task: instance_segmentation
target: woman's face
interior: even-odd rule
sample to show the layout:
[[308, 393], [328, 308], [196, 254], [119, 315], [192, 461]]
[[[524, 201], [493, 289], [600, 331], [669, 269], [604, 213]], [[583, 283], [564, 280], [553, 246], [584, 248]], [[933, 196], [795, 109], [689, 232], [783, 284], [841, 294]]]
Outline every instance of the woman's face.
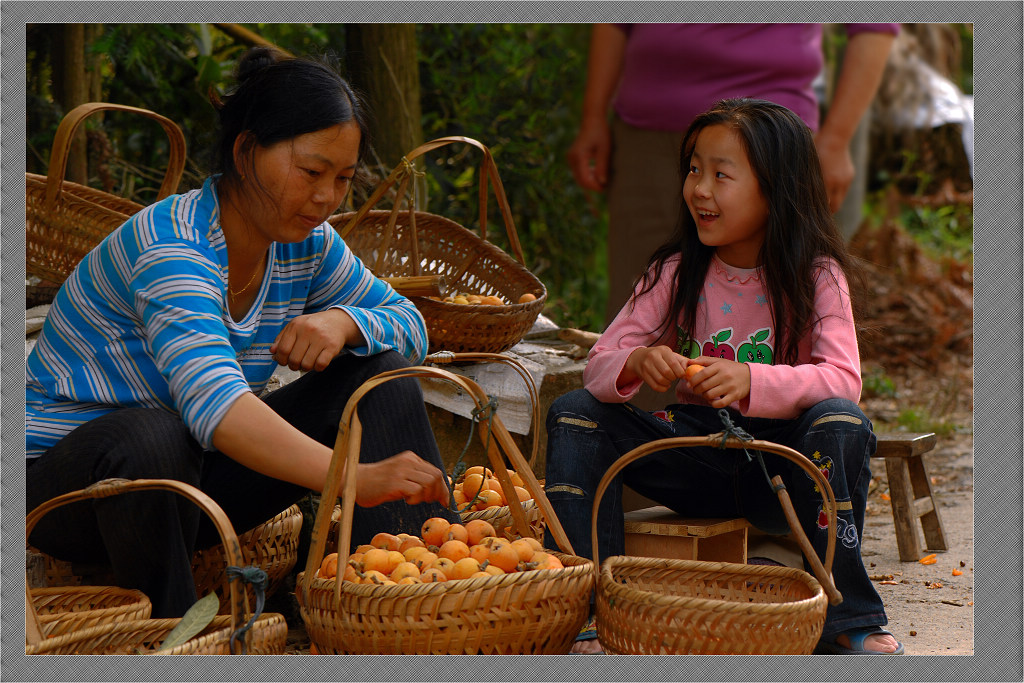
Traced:
[[250, 226], [270, 241], [289, 243], [303, 241], [316, 226], [323, 223], [341, 204], [350, 188], [358, 158], [360, 130], [355, 122], [347, 122], [325, 129], [305, 134], [264, 147], [255, 144], [252, 154], [252, 168], [256, 178], [246, 177], [242, 182], [243, 200], [241, 208]]

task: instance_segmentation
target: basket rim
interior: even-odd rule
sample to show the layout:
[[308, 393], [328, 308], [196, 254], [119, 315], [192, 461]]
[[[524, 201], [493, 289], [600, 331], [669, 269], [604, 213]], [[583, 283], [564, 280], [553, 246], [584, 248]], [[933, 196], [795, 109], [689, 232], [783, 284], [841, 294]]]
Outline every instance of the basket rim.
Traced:
[[[25, 654], [52, 654], [52, 651], [69, 644], [80, 643], [87, 645], [94, 639], [136, 630], [141, 633], [151, 633], [164, 631], [164, 638], [180, 622], [181, 618], [151, 618], [149, 619], [131, 619], [93, 626], [48, 638], [33, 646], [26, 646], [32, 651]], [[190, 654], [190, 650], [197, 650], [217, 643], [221, 640], [230, 640], [232, 630], [228, 621], [229, 615], [217, 614], [211, 622], [211, 630], [167, 651], [150, 650], [142, 653], [147, 655], [168, 654]], [[254, 622], [246, 637], [256, 637], [259, 630], [275, 626], [279, 623], [288, 624], [281, 613], [263, 612]]]
[[[639, 603], [661, 607], [701, 608], [732, 612], [803, 612], [817, 608], [818, 604], [829, 602], [824, 589], [814, 576], [800, 569], [788, 567], [660, 558], [639, 558], [619, 555], [607, 558], [601, 565], [598, 593], [606, 597], [615, 597], [618, 604], [623, 599]], [[673, 596], [658, 592], [616, 583], [611, 571], [614, 566], [630, 565], [643, 564], [660, 565], [667, 569], [700, 570], [722, 574], [749, 575], [797, 581], [811, 588], [813, 595], [803, 599], [780, 602], [748, 603], [701, 597]]]
[[[518, 261], [496, 244], [486, 239], [452, 219], [442, 215], [417, 209], [414, 213], [418, 219], [426, 219], [432, 222], [431, 228], [449, 231], [474, 242], [497, 261], [513, 269], [516, 273], [536, 282], [546, 293], [546, 289], [538, 277], [522, 263]], [[363, 226], [368, 221], [376, 225], [381, 218], [386, 222], [392, 214], [391, 210], [374, 209], [367, 212], [356, 227]], [[326, 220], [336, 231], [353, 216], [359, 212], [350, 211], [334, 214]], [[402, 219], [408, 215], [408, 211], [401, 211], [395, 225], [396, 231], [409, 229], [408, 224]], [[350, 246], [355, 240], [350, 236], [342, 239]]]

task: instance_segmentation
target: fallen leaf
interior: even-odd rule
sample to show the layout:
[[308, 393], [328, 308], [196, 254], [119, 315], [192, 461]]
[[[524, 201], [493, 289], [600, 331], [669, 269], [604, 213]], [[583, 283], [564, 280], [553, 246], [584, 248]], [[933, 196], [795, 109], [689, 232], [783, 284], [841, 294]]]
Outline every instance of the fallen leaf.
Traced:
[[954, 568], [952, 571], [952, 575], [955, 576], [959, 576], [963, 574], [964, 573], [960, 570]]
[[888, 585], [898, 585], [899, 582], [892, 580], [883, 580], [879, 582], [881, 583], [879, 584]]
[[919, 562], [926, 565], [935, 564], [937, 561], [937, 557], [935, 553], [933, 553], [920, 558]]
[[931, 589], [943, 588], [943, 585], [941, 582], [926, 582], [926, 588]]

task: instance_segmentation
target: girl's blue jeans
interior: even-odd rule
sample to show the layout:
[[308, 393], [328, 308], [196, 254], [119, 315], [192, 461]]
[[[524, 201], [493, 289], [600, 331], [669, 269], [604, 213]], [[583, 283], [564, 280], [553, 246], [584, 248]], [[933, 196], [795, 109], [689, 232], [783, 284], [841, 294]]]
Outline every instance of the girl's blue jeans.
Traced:
[[[884, 606], [868, 576], [861, 558], [861, 538], [870, 476], [869, 461], [877, 445], [871, 423], [855, 403], [841, 398], [820, 402], [795, 420], [749, 418], [729, 410], [731, 422], [755, 438], [788, 446], [810, 458], [827, 477], [837, 503], [837, 535], [832, 569], [834, 582], [844, 598], [841, 604], [828, 607], [822, 639], [828, 639], [853, 628], [887, 624]], [[661, 438], [705, 435], [720, 432], [725, 428], [716, 408], [693, 405], [671, 405], [662, 411], [647, 412], [629, 404], [602, 403], [583, 388], [558, 398], [547, 415], [548, 440], [545, 491], [577, 555], [592, 558], [591, 538], [593, 497], [603, 475], [616, 460], [636, 447]], [[758, 529], [774, 535], [790, 531], [780, 503], [756, 457], [751, 461], [741, 448], [687, 447], [651, 453], [624, 468], [602, 495], [598, 516], [599, 558], [624, 554], [622, 484], [686, 517], [744, 517]], [[806, 535], [820, 558], [824, 559], [828, 531], [822, 496], [812, 478], [794, 462], [770, 453], [761, 453], [769, 476], [781, 475]], [[547, 531], [544, 546], [557, 547]]]

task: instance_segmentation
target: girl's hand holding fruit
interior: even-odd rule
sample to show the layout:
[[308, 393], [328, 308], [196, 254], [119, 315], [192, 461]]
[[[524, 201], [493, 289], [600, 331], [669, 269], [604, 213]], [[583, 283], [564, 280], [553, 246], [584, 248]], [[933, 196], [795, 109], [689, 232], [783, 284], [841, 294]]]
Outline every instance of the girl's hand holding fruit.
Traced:
[[723, 408], [748, 396], [750, 392], [750, 371], [747, 364], [726, 359], [702, 356], [689, 361], [684, 371], [687, 382], [695, 393], [704, 397], [713, 408]]

